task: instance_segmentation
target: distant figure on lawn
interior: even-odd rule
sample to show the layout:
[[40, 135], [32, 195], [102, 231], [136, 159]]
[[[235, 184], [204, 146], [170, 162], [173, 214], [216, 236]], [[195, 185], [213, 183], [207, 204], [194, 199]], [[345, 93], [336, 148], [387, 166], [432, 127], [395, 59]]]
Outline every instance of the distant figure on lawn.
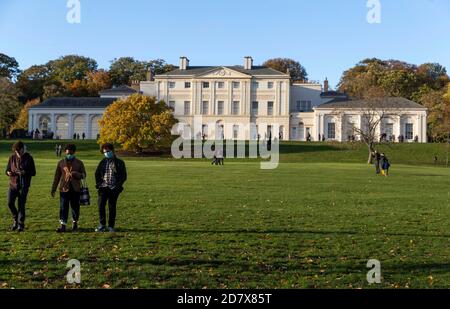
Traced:
[[96, 170], [95, 176], [96, 180], [96, 187], [98, 190], [98, 205], [100, 226], [94, 231], [99, 232], [106, 232], [106, 204], [108, 203], [109, 212], [108, 221], [108, 232], [115, 232], [116, 208], [118, 197], [124, 189], [123, 186], [127, 179], [127, 173], [125, 163], [117, 157], [114, 151], [114, 145], [107, 143], [101, 146], [101, 152], [105, 157], [99, 164]]
[[214, 158], [212, 164], [219, 165], [224, 165], [224, 158], [223, 151], [221, 147], [216, 147], [214, 153]]
[[60, 221], [61, 227], [57, 229], [58, 234], [66, 232], [66, 228], [69, 212], [69, 207], [72, 209], [72, 221], [73, 219], [72, 231], [76, 231], [78, 228], [78, 224], [80, 213], [80, 202], [81, 180], [86, 178], [86, 171], [83, 162], [75, 157], [76, 147], [74, 144], [68, 144], [65, 149], [66, 158], [60, 161], [57, 165], [51, 192], [51, 196], [54, 197], [59, 183], [60, 195]]
[[376, 149], [374, 153], [373, 152], [373, 157], [375, 166], [376, 174], [379, 175], [381, 171], [381, 167], [380, 164], [381, 156], [380, 154]]
[[57, 144], [55, 147], [55, 153], [57, 157], [61, 157], [62, 150], [62, 146], [61, 144]]
[[[20, 141], [13, 145], [12, 149], [14, 153], [9, 159], [6, 170], [6, 174], [10, 179], [8, 194], [8, 206], [13, 217], [13, 224], [10, 229], [13, 231], [17, 230], [20, 232], [24, 231], [25, 227], [25, 209], [29, 188], [31, 184], [31, 180], [36, 174], [35, 164], [32, 156], [26, 152], [26, 146]], [[18, 199], [18, 209], [16, 209], [15, 204], [16, 199]]]
[[383, 152], [381, 155], [381, 161], [382, 175], [386, 177], [388, 177], [389, 176], [389, 172], [390, 164], [389, 160], [385, 154]]

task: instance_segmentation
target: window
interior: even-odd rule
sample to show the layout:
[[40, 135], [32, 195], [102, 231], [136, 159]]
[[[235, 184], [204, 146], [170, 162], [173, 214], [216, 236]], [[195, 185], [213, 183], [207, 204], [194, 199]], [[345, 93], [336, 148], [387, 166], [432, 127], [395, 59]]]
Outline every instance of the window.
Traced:
[[240, 86], [240, 82], [233, 82], [233, 87], [234, 89], [238, 89]]
[[306, 110], [307, 112], [311, 112], [312, 110], [312, 103], [309, 99], [307, 102], [306, 100]]
[[223, 82], [218, 82], [218, 89], [223, 89], [225, 87], [225, 83]]
[[203, 88], [209, 88], [209, 82], [203, 82], [202, 84]]
[[233, 137], [234, 139], [238, 139], [239, 137], [239, 125], [233, 125]]
[[171, 89], [175, 88], [176, 84], [175, 82], [169, 82], [169, 88]]
[[202, 126], [202, 139], [206, 139], [208, 136], [208, 125], [204, 124]]
[[297, 104], [296, 106], [297, 112], [308, 112], [312, 111], [312, 102], [309, 100], [304, 100], [300, 101], [297, 101], [296, 104]]
[[268, 82], [268, 89], [273, 89], [274, 83], [272, 82]]
[[218, 105], [217, 108], [218, 106], [217, 113], [219, 115], [223, 115], [224, 113], [224, 102], [222, 101], [218, 101]]
[[186, 89], [191, 88], [191, 82], [185, 82], [185, 87]]
[[203, 101], [202, 104], [202, 115], [208, 115], [209, 111], [209, 101]]
[[413, 140], [413, 124], [409, 123], [408, 122], [405, 126], [406, 139], [409, 140]]
[[173, 109], [174, 111], [175, 109], [175, 101], [169, 101], [169, 107]]
[[234, 101], [233, 103], [232, 110], [232, 114], [235, 115], [239, 115], [240, 111], [239, 101]]
[[259, 82], [254, 82], [252, 83], [253, 87], [253, 88], [258, 89], [259, 87]]
[[190, 101], [185, 101], [184, 104], [184, 115], [190, 115]]
[[273, 116], [273, 109], [274, 103], [272, 102], [268, 102], [267, 105], [268, 103], [267, 108], [267, 115], [269, 116]]
[[256, 102], [252, 102], [252, 115], [258, 115], [258, 111], [259, 103], [255, 101]]
[[328, 139], [335, 139], [335, 123], [328, 123]]

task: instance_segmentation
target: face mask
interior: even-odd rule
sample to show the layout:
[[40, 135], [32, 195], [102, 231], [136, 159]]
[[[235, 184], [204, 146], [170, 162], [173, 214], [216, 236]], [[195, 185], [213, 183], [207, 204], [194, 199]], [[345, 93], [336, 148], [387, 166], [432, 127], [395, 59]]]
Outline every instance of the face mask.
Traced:
[[76, 157], [72, 154], [68, 154], [67, 156], [66, 154], [66, 159], [70, 161], [71, 161]]
[[112, 159], [114, 156], [113, 152], [109, 151], [110, 152], [105, 152], [104, 154], [107, 159]]

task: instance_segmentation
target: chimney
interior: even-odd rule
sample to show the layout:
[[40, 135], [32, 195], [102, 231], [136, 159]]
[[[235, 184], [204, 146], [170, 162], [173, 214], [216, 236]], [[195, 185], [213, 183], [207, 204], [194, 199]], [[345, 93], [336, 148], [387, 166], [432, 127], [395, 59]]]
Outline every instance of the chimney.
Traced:
[[188, 58], [183, 56], [184, 57], [180, 57], [180, 70], [187, 70], [187, 69], [189, 66], [189, 60]]
[[248, 56], [244, 58], [244, 69], [247, 70], [251, 70], [253, 66], [253, 60], [251, 56]]
[[150, 68], [147, 70], [146, 77], [146, 81], [153, 81], [154, 79], [153, 73], [151, 69]]
[[329, 90], [329, 82], [327, 78], [326, 78], [324, 82], [324, 92], [328, 92]]

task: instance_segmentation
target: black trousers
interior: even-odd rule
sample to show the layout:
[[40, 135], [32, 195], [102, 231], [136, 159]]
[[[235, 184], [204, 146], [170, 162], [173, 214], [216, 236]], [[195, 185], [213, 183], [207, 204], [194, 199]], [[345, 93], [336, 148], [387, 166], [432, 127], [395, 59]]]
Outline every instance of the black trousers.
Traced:
[[114, 228], [116, 219], [116, 211], [117, 201], [120, 194], [120, 191], [116, 189], [104, 188], [100, 188], [98, 192], [98, 200], [99, 220], [101, 226], [106, 226], [106, 204], [108, 204], [108, 208], [109, 212], [108, 217], [108, 227]]
[[[19, 226], [23, 227], [25, 223], [26, 212], [25, 207], [27, 199], [27, 197], [29, 189], [27, 186], [25, 189], [19, 190], [13, 188], [9, 188], [8, 193], [8, 206], [15, 222], [17, 222]], [[15, 204], [16, 198], [18, 201], [18, 208], [16, 208]]]
[[80, 214], [80, 193], [78, 192], [71, 191], [67, 192], [60, 192], [60, 223], [63, 225], [67, 225], [68, 218], [69, 212], [69, 208], [71, 208], [72, 212], [72, 216], [73, 222], [78, 222]]

